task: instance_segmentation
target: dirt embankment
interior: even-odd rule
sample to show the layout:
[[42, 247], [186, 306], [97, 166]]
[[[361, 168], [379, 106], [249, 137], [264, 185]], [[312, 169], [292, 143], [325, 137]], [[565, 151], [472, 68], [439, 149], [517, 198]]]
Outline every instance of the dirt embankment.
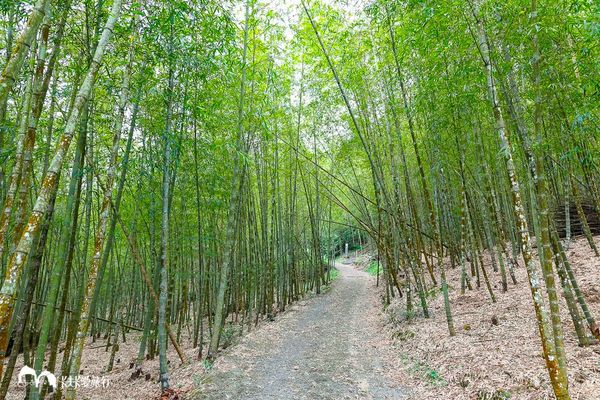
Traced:
[[[483, 282], [480, 288], [460, 294], [460, 269], [449, 270], [450, 297], [457, 336], [449, 337], [442, 299], [439, 293], [429, 300], [431, 319], [417, 318], [406, 322], [404, 299], [395, 301], [386, 311], [391, 332], [399, 355], [395, 366], [398, 372], [396, 379], [411, 387], [416, 399], [549, 399], [554, 398], [541, 352], [541, 346], [525, 269], [521, 267], [516, 270], [517, 286], [509, 284], [508, 293], [502, 293], [500, 275], [492, 272], [489, 262], [486, 266], [491, 274], [497, 303], [492, 303]], [[579, 347], [573, 325], [563, 298], [561, 296], [561, 314], [564, 330], [571, 398], [582, 400], [600, 399], [600, 345]], [[585, 239], [580, 238], [571, 243], [568, 256], [593, 315], [600, 320], [600, 258], [594, 256]]]

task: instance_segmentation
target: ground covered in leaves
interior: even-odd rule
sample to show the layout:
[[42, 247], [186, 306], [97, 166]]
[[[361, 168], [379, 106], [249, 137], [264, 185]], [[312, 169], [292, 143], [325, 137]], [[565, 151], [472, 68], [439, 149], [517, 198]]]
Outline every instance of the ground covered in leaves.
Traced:
[[[493, 305], [483, 283], [480, 288], [460, 294], [460, 272], [458, 268], [449, 272], [450, 296], [457, 336], [449, 338], [441, 294], [435, 294], [429, 300], [432, 319], [418, 317], [406, 322], [404, 299], [396, 300], [386, 310], [391, 333], [394, 337], [398, 356], [394, 367], [404, 385], [411, 387], [415, 399], [541, 399], [554, 399], [542, 356], [538, 331], [525, 269], [521, 266], [516, 272], [518, 282], [516, 286], [509, 284], [508, 293], [502, 293], [499, 274], [493, 274], [493, 282], [497, 303]], [[561, 313], [566, 339], [566, 348], [571, 398], [581, 400], [600, 399], [600, 345], [579, 347], [573, 325], [565, 303], [561, 297]], [[594, 256], [584, 237], [571, 243], [568, 256], [589, 306], [596, 319], [600, 319], [600, 258]]]

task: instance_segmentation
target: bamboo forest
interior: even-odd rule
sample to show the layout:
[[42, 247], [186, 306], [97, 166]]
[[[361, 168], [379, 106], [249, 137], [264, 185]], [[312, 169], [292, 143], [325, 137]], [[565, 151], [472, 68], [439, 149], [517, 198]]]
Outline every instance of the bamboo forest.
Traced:
[[600, 240], [600, 1], [589, 0], [0, 0], [0, 399], [145, 399], [166, 400], [195, 399], [481, 399], [600, 399]]

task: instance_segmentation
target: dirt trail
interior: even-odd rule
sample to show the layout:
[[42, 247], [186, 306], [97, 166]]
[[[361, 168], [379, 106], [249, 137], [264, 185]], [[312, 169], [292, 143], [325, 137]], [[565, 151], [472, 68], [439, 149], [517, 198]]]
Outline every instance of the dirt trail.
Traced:
[[332, 285], [330, 292], [301, 303], [291, 309], [275, 322], [247, 335], [241, 342], [221, 356], [211, 371], [203, 377], [200, 392], [193, 397], [199, 399], [408, 399], [408, 391], [385, 378], [388, 370], [386, 358], [392, 351], [382, 332], [379, 308], [375, 293], [372, 289], [373, 281], [366, 273], [355, 269], [350, 265], [338, 263], [339, 276]]

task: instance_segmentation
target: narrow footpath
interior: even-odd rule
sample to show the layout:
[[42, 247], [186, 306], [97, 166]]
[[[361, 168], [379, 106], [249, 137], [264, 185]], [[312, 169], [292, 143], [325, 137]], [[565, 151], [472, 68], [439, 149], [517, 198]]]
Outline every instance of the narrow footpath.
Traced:
[[380, 307], [374, 288], [374, 278], [348, 264], [337, 263], [336, 267], [340, 273], [328, 293], [300, 302], [276, 320], [248, 335], [221, 356], [211, 371], [203, 379], [198, 399], [336, 399], [408, 399], [408, 391], [398, 383], [386, 378], [386, 359], [394, 354], [382, 330]]

